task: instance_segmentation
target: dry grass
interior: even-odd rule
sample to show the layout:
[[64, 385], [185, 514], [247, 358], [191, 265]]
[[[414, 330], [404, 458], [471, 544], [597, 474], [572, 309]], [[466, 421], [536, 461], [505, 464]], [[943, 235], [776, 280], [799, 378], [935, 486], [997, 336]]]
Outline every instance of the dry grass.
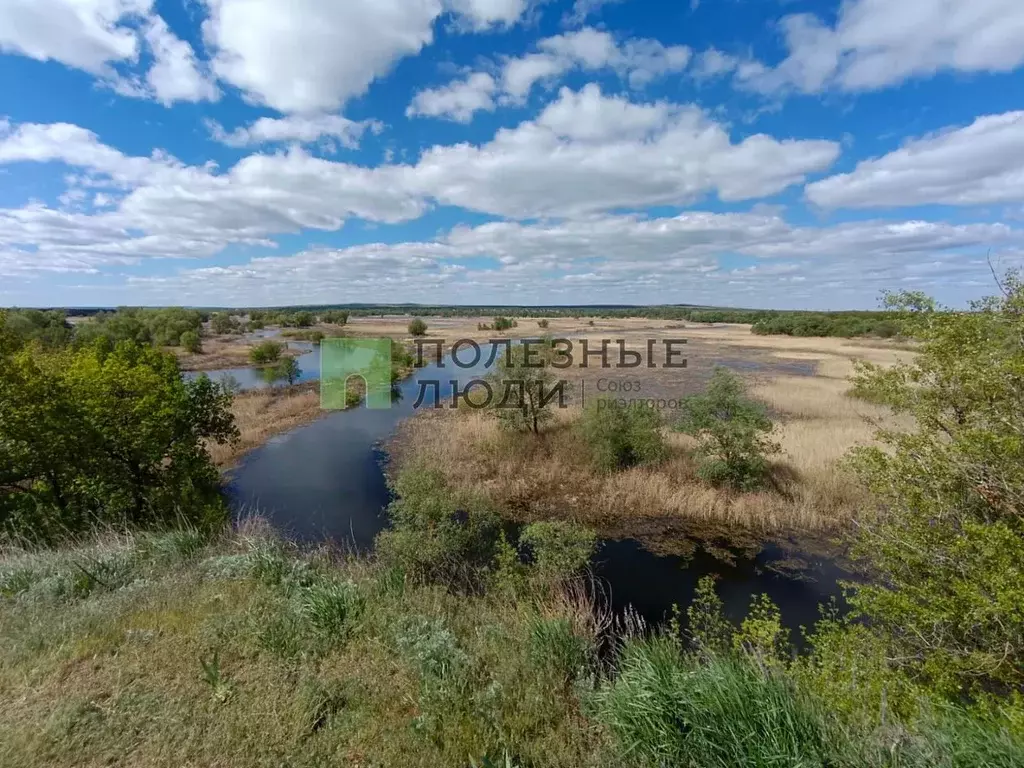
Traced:
[[[182, 371], [209, 371], [246, 366], [250, 365], [250, 350], [256, 345], [240, 335], [222, 335], [204, 338], [202, 343], [203, 351], [197, 354], [190, 353], [181, 347], [169, 348], [178, 358]], [[302, 354], [303, 350], [286, 348], [282, 350], [282, 355], [297, 356]]]
[[[748, 326], [666, 328], [647, 321], [611, 330], [637, 348], [640, 337], [682, 336], [691, 340], [691, 366], [681, 378], [659, 368], [648, 372], [644, 392], [658, 391], [658, 396], [678, 397], [702, 385], [701, 379], [714, 367], [716, 354], [763, 362], [747, 375], [752, 394], [768, 405], [779, 422], [775, 436], [785, 451], [774, 463], [774, 489], [752, 493], [738, 493], [712, 488], [697, 480], [688, 437], [664, 430], [670, 456], [658, 466], [635, 468], [612, 474], [596, 473], [589, 464], [588, 451], [571, 426], [580, 412], [572, 408], [559, 412], [557, 420], [541, 438], [501, 433], [495, 421], [481, 412], [436, 412], [413, 420], [404, 427], [395, 445], [397, 464], [421, 460], [439, 468], [456, 488], [488, 497], [513, 516], [524, 520], [569, 516], [596, 527], [607, 536], [633, 536], [665, 549], [664, 538], [675, 532], [743, 540], [794, 537], [822, 538], [846, 528], [868, 499], [856, 480], [839, 463], [852, 447], [871, 443], [878, 424], [893, 422], [888, 410], [847, 397], [855, 357], [886, 365], [912, 353], [886, 342], [752, 336]], [[814, 376], [780, 375], [787, 361], [814, 364]], [[610, 337], [606, 329], [597, 329], [597, 336]], [[565, 373], [581, 376], [576, 368]]]
[[222, 469], [229, 469], [246, 453], [261, 445], [274, 436], [315, 420], [323, 413], [320, 407], [320, 396], [315, 384], [306, 384], [293, 387], [258, 390], [239, 394], [234, 399], [231, 410], [240, 433], [240, 440], [235, 443], [226, 445], [210, 445], [210, 452], [215, 464]]
[[667, 542], [656, 542], [680, 533], [742, 541], [770, 537], [828, 534], [846, 526], [864, 499], [853, 478], [835, 469], [818, 465], [803, 467], [789, 461], [778, 462], [774, 475], [777, 489], [752, 493], [734, 493], [713, 488], [697, 480], [688, 437], [666, 431], [669, 456], [657, 466], [633, 468], [609, 474], [596, 472], [589, 462], [589, 452], [572, 425], [580, 411], [567, 408], [540, 437], [501, 432], [496, 421], [483, 412], [439, 411], [412, 420], [402, 428], [396, 449], [397, 467], [420, 460], [441, 471], [457, 490], [486, 497], [513, 517], [524, 521], [561, 516], [583, 522], [610, 536], [635, 536], [664, 549]]

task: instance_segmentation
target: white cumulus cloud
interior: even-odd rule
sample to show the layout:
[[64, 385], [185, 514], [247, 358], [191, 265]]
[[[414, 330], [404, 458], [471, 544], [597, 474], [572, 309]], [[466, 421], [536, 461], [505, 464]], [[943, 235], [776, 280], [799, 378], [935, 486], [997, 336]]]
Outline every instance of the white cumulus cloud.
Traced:
[[834, 27], [812, 14], [797, 14], [784, 17], [779, 25], [789, 54], [779, 65], [748, 67], [738, 79], [749, 87], [766, 92], [790, 89], [811, 94], [833, 86], [848, 91], [874, 90], [943, 71], [973, 72], [1007, 72], [1024, 65], [1024, 3], [1016, 0], [849, 0], [841, 4]]
[[352, 98], [363, 94], [374, 80], [388, 73], [401, 58], [416, 54], [433, 40], [433, 23], [443, 10], [440, 0], [346, 0], [342, 2], [322, 2], [318, 0], [205, 0], [210, 17], [204, 22], [204, 35], [209, 46], [216, 51], [213, 66], [219, 78], [241, 89], [253, 100], [283, 112], [317, 113], [335, 111]]
[[975, 205], [1024, 201], [1024, 111], [979, 117], [969, 126], [910, 141], [897, 150], [878, 158], [860, 162], [852, 172], [833, 176], [807, 186], [806, 196], [812, 202], [825, 207], [890, 207], [928, 204]]

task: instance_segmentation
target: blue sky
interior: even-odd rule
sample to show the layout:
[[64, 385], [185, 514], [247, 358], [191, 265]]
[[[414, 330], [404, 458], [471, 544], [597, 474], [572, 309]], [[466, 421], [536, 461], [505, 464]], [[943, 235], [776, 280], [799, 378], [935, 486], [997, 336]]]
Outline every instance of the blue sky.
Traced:
[[882, 289], [921, 289], [956, 307], [994, 291], [987, 257], [1001, 270], [1021, 264], [1024, 246], [1024, 3], [1014, 0], [402, 0], [4, 0], [0, 5], [0, 306], [239, 305], [365, 302], [545, 304], [590, 303], [688, 303], [781, 308], [872, 308]]

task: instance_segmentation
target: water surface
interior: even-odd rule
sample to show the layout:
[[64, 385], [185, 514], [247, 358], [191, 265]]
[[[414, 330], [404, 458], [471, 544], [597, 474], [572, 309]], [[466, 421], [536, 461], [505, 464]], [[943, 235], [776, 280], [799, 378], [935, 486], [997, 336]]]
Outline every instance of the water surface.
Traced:
[[[450, 379], [457, 376], [462, 385], [486, 372], [483, 363], [487, 358], [486, 349], [480, 364], [469, 370], [433, 365], [425, 367], [398, 385], [392, 409], [372, 410], [362, 406], [330, 414], [313, 423], [277, 437], [249, 454], [229, 479], [228, 492], [236, 515], [258, 512], [280, 530], [300, 541], [332, 540], [363, 550], [371, 549], [374, 537], [387, 525], [384, 510], [390, 499], [382, 467], [385, 458], [380, 447], [394, 432], [400, 422], [413, 415], [420, 382], [439, 381], [442, 401], [451, 395]], [[636, 540], [602, 541], [594, 569], [612, 609], [623, 612], [629, 605], [650, 623], [661, 622], [676, 604], [685, 611], [697, 582], [703, 575], [716, 575], [727, 615], [737, 619], [744, 615], [754, 594], [767, 593], [782, 611], [787, 626], [811, 625], [818, 617], [818, 604], [841, 596], [836, 581], [846, 575], [829, 560], [817, 559], [798, 575], [780, 573], [770, 567], [785, 554], [768, 547], [755, 558], [738, 554], [732, 565], [700, 550], [690, 557], [656, 555], [644, 549]]]

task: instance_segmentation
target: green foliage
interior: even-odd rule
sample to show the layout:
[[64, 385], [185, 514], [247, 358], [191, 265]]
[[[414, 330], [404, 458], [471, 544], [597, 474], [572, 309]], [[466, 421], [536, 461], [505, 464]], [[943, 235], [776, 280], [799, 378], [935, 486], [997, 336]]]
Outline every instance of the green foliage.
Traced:
[[427, 329], [427, 325], [421, 318], [415, 318], [408, 324], [408, 332], [414, 336], [422, 336], [426, 335]]
[[476, 582], [481, 572], [493, 563], [499, 536], [499, 519], [491, 510], [477, 503], [463, 504], [452, 493], [439, 473], [411, 467], [402, 472], [393, 484], [396, 498], [387, 509], [393, 528], [378, 535], [376, 547], [379, 557], [388, 564], [400, 568], [415, 579], [462, 585]]
[[509, 330], [517, 325], [516, 321], [514, 319], [502, 316], [496, 316], [490, 329], [501, 332]]
[[202, 346], [201, 339], [198, 333], [194, 331], [187, 331], [180, 336], [180, 344], [187, 352], [194, 354], [198, 354], [202, 353]]
[[554, 520], [532, 523], [524, 528], [520, 537], [521, 543], [527, 546], [531, 553], [534, 566], [544, 580], [565, 580], [576, 575], [588, 566], [596, 548], [596, 535], [591, 529], [569, 521]]
[[238, 322], [230, 313], [224, 312], [218, 312], [212, 314], [210, 318], [210, 326], [212, 331], [216, 334], [229, 334], [238, 332], [239, 328]]
[[307, 328], [313, 325], [315, 317], [310, 311], [300, 311], [292, 314], [287, 324], [300, 328]]
[[756, 335], [786, 335], [802, 337], [844, 337], [873, 336], [881, 338], [891, 338], [899, 334], [899, 324], [890, 313], [864, 312], [838, 312], [830, 313], [808, 312], [780, 312], [778, 313], [765, 313], [765, 316], [753, 323], [751, 330]]
[[20, 343], [38, 342], [47, 349], [58, 349], [70, 343], [73, 333], [72, 327], [67, 321], [64, 311], [55, 310], [47, 311], [33, 309], [15, 310], [6, 311], [0, 321], [7, 331]]
[[753, 598], [747, 615], [732, 639], [735, 649], [752, 655], [763, 661], [781, 660], [789, 655], [788, 632], [783, 628], [780, 610], [766, 594], [760, 594]]
[[78, 346], [88, 346], [101, 339], [111, 347], [122, 340], [157, 346], [178, 346], [184, 333], [191, 332], [201, 335], [202, 327], [202, 315], [197, 311], [174, 307], [160, 309], [122, 308], [112, 313], [99, 313], [91, 319], [76, 326], [74, 340]]
[[549, 327], [550, 323], [548, 319], [541, 319], [537, 321], [538, 327], [542, 329], [546, 329]]
[[339, 325], [343, 325], [347, 324], [349, 317], [349, 312], [342, 310], [330, 310], [319, 313], [319, 318], [321, 322], [328, 324]]
[[554, 417], [553, 408], [559, 399], [549, 397], [555, 377], [551, 374], [550, 365], [553, 350], [550, 344], [540, 344], [528, 349], [526, 345], [510, 346], [494, 371], [487, 377], [495, 395], [490, 413], [499, 419], [500, 427], [514, 431], [529, 431], [539, 435], [541, 427]]
[[576, 633], [570, 620], [566, 617], [550, 618], [535, 617], [530, 625], [529, 652], [532, 661], [553, 676], [569, 682], [583, 674], [594, 661], [594, 650], [591, 640]]
[[219, 476], [205, 448], [205, 441], [226, 442], [238, 435], [229, 412], [230, 397], [204, 376], [192, 382], [183, 381], [174, 357], [150, 348], [123, 341], [110, 351], [101, 343], [83, 349], [46, 353], [28, 348], [4, 352], [0, 358], [0, 526], [31, 538], [49, 539], [86, 529], [100, 522], [116, 525], [166, 523], [182, 519], [205, 523], [210, 515], [219, 520], [223, 512], [219, 491]]
[[578, 425], [579, 431], [590, 452], [593, 463], [602, 471], [612, 471], [639, 465], [656, 463], [665, 456], [665, 447], [661, 432], [661, 421], [657, 411], [642, 404], [632, 404], [622, 405], [613, 400], [600, 400], [586, 408]]
[[251, 348], [249, 354], [251, 362], [256, 365], [263, 365], [276, 362], [280, 359], [284, 346], [282, 343], [268, 339]]
[[738, 376], [721, 367], [717, 367], [705, 393], [688, 396], [681, 401], [681, 417], [675, 428], [698, 439], [699, 477], [712, 484], [746, 491], [761, 487], [766, 481], [769, 467], [767, 457], [779, 451], [779, 446], [768, 438], [774, 427], [763, 406], [747, 396], [744, 384]]
[[335, 582], [317, 583], [303, 590], [299, 596], [301, 612], [316, 630], [332, 638], [341, 638], [351, 631], [353, 622], [358, 621], [365, 607], [365, 600], [356, 585], [349, 582]]
[[301, 370], [295, 358], [291, 357], [284, 357], [264, 367], [262, 371], [264, 378], [271, 383], [279, 381], [286, 381], [290, 387], [295, 384], [301, 374]]
[[709, 655], [723, 655], [733, 646], [734, 628], [723, 615], [723, 603], [716, 593], [714, 577], [704, 576], [698, 581], [693, 600], [687, 610], [688, 632], [692, 646], [696, 650]]
[[596, 696], [597, 716], [612, 732], [621, 755], [628, 763], [640, 766], [699, 766], [703, 768], [746, 766], [828, 766], [827, 733], [817, 714], [784, 678], [769, 673], [741, 657], [712, 657], [699, 660], [683, 655], [674, 639], [660, 635], [627, 640], [619, 655], [616, 675]]
[[1006, 294], [976, 303], [968, 313], [943, 310], [919, 293], [888, 296], [888, 308], [898, 312], [904, 331], [922, 343], [913, 360], [886, 370], [864, 363], [855, 379], [855, 391], [913, 417], [911, 431], [880, 431], [881, 447], [854, 451], [852, 463], [879, 503], [859, 526], [856, 552], [878, 575], [871, 583], [856, 586], [851, 602], [887, 643], [894, 666], [951, 696], [1024, 686], [1024, 471], [1024, 285], [1012, 274], [1003, 287]]

